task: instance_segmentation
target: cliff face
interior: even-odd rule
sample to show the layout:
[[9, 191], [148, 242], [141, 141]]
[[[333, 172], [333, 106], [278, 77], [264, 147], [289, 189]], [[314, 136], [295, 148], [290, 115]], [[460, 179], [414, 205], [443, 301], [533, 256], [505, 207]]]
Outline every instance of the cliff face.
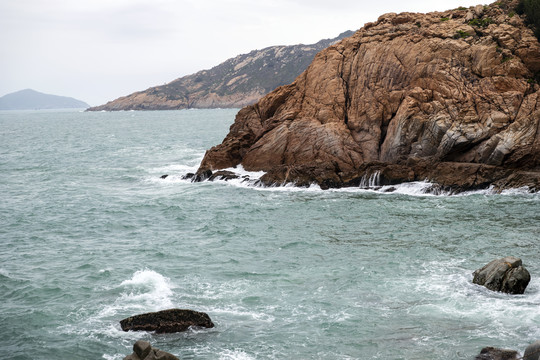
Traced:
[[291, 83], [298, 75], [304, 71], [319, 51], [347, 36], [353, 35], [351, 31], [347, 31], [335, 38], [322, 40], [315, 44], [310, 45], [276, 46], [266, 48], [262, 50], [255, 50], [228, 60], [221, 64], [209, 70], [204, 70], [191, 75], [180, 78], [162, 86], [158, 86], [117, 99], [106, 104], [88, 109], [89, 111], [148, 110], [169, 110], [191, 108], [223, 108], [240, 107], [255, 103], [263, 96], [279, 86]]
[[241, 110], [223, 143], [207, 151], [199, 171], [227, 168], [241, 164], [246, 170], [263, 170], [267, 172], [263, 180], [267, 182], [295, 182], [301, 185], [314, 182], [326, 187], [356, 184], [361, 176], [378, 170], [384, 183], [430, 178], [442, 184], [462, 189], [483, 187], [496, 183], [500, 187], [526, 185], [537, 187], [540, 183], [537, 172], [540, 167], [540, 89], [537, 83], [540, 75], [540, 44], [521, 18], [500, 2], [492, 5], [425, 14], [408, 13], [383, 15], [374, 23], [370, 23], [353, 35], [319, 53], [306, 71], [290, 85], [280, 87], [256, 103]]

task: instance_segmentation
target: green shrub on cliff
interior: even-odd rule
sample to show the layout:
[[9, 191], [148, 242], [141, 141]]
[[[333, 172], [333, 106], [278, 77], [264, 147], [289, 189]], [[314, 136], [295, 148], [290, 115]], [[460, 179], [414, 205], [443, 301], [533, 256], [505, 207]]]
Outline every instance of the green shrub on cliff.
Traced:
[[535, 34], [540, 40], [540, 0], [520, 0], [520, 1], [515, 11], [519, 14], [525, 14], [529, 23], [534, 26], [535, 30]]
[[493, 21], [490, 17], [483, 19], [474, 19], [470, 21], [469, 22], [468, 24], [472, 26], [482, 27], [486, 27], [493, 23]]

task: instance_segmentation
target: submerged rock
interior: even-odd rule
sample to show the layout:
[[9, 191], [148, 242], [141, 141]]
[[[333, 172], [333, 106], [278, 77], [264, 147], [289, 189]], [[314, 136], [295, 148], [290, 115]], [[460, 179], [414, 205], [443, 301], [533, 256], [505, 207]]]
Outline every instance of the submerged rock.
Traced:
[[212, 328], [214, 325], [209, 316], [205, 313], [191, 310], [177, 309], [170, 309], [161, 311], [142, 314], [134, 316], [121, 320], [120, 324], [123, 331], [154, 331], [157, 333], [170, 333], [186, 331], [189, 327], [197, 327]]
[[133, 347], [134, 352], [130, 355], [126, 356], [123, 360], [179, 360], [179, 358], [171, 354], [155, 348], [151, 347], [150, 343], [142, 340], [138, 340]]
[[409, 13], [383, 15], [376, 22], [367, 24], [352, 36], [320, 52], [305, 72], [289, 85], [279, 87], [256, 104], [241, 109], [223, 142], [207, 151], [197, 174], [242, 165], [246, 170], [267, 172], [261, 180], [266, 185], [289, 183], [305, 186], [315, 183], [323, 187], [357, 186], [358, 179], [380, 170], [380, 185], [391, 185], [399, 182], [431, 180], [455, 192], [493, 187], [500, 189], [526, 186], [540, 191], [540, 74], [540, 44], [519, 14], [510, 16], [503, 6], [510, 1], [472, 9], [467, 19], [467, 12], [459, 9], [425, 14]]
[[475, 360], [516, 360], [521, 359], [520, 355], [517, 351], [505, 349], [501, 349], [492, 347], [486, 347], [481, 350], [480, 354], [475, 357]]
[[530, 280], [530, 274], [522, 265], [522, 260], [511, 256], [494, 260], [489, 263], [480, 269], [476, 270], [473, 274], [473, 283], [484, 286], [490, 290], [513, 294], [523, 294]]

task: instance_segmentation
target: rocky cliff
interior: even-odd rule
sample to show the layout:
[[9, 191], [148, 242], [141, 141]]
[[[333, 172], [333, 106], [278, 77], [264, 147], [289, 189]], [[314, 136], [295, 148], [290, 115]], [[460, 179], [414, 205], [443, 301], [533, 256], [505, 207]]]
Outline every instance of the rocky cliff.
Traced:
[[387, 13], [349, 37], [317, 54], [310, 66], [292, 84], [280, 87], [256, 103], [241, 110], [223, 143], [207, 151], [198, 172], [233, 167], [240, 164], [247, 170], [267, 171], [262, 181], [269, 183], [293, 182], [302, 185], [317, 183], [323, 187], [358, 185], [362, 177], [377, 173], [382, 184], [429, 179], [457, 191], [494, 185], [499, 188], [523, 186], [540, 189], [540, 44], [522, 18], [513, 12], [513, 3], [501, 1], [494, 4], [425, 14], [411, 13]]
[[149, 110], [169, 110], [191, 108], [223, 108], [240, 107], [255, 103], [263, 96], [279, 86], [291, 83], [298, 75], [304, 71], [319, 51], [344, 38], [353, 34], [350, 30], [333, 39], [326, 39], [310, 45], [274, 46], [237, 56], [209, 70], [205, 70], [175, 80], [165, 85], [153, 87], [109, 102], [105, 105], [89, 108], [88, 111]]

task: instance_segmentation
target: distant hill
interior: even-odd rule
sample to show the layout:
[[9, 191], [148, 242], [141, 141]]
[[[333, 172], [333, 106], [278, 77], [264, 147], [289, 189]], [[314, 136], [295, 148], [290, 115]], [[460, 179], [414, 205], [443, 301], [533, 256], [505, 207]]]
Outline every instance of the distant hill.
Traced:
[[149, 110], [167, 110], [191, 108], [222, 108], [241, 107], [254, 103], [260, 98], [279, 86], [290, 83], [307, 68], [317, 53], [343, 38], [351, 36], [353, 32], [347, 31], [332, 39], [326, 39], [310, 45], [274, 46], [258, 50], [229, 59], [209, 70], [204, 70], [175, 80], [167, 84], [150, 88], [109, 102], [105, 105], [89, 108], [88, 111]]
[[0, 98], [0, 110], [27, 110], [50, 109], [73, 108], [89, 108], [88, 104], [82, 101], [69, 97], [52, 95], [41, 93], [30, 89], [27, 89], [8, 94]]

